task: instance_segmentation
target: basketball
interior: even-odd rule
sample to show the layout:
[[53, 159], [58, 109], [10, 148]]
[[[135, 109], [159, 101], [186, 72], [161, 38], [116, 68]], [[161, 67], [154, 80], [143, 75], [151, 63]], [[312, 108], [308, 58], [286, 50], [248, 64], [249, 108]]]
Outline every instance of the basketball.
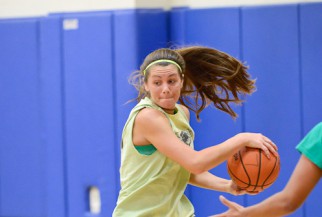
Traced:
[[251, 148], [245, 147], [240, 150], [229, 158], [227, 162], [227, 169], [230, 176], [234, 183], [240, 188], [249, 192], [256, 192], [261, 191], [267, 188], [272, 185], [277, 178], [279, 174], [280, 168], [280, 157], [270, 154], [270, 159], [267, 158], [263, 150], [256, 148]]

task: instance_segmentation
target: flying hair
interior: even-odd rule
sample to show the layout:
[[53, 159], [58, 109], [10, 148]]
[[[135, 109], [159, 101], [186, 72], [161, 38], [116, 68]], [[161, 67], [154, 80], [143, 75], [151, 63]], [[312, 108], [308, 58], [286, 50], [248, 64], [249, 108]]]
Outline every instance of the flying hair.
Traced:
[[[230, 103], [238, 104], [242, 103], [241, 95], [252, 94], [255, 90], [255, 80], [250, 78], [250, 75], [247, 71], [248, 67], [237, 59], [226, 53], [213, 48], [198, 46], [189, 46], [175, 49], [164, 48], [159, 49], [149, 54], [145, 59], [141, 66], [139, 71], [135, 71], [131, 76], [129, 80], [131, 84], [135, 86], [139, 93], [136, 99], [139, 101], [149, 94], [144, 90], [144, 83], [149, 77], [149, 66], [146, 70], [147, 66], [153, 62], [157, 61], [157, 65], [165, 66], [171, 64], [173, 60], [182, 71], [181, 79], [184, 80], [180, 98], [179, 99], [180, 103], [186, 106], [196, 114], [198, 121], [200, 118], [200, 114], [208, 105], [212, 104], [218, 109], [228, 114], [235, 119], [237, 115], [231, 107]], [[169, 61], [158, 61], [162, 59], [171, 60]]]

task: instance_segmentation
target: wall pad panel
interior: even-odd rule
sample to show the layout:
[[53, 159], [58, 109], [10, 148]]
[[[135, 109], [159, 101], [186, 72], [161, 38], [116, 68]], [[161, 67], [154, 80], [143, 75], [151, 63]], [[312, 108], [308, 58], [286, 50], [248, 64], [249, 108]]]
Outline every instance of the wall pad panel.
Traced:
[[[260, 7], [247, 7], [242, 9], [242, 22], [243, 58], [249, 64], [251, 72], [257, 80], [257, 90], [248, 101], [245, 108], [245, 130], [252, 132], [259, 132], [271, 138], [278, 146], [281, 159], [281, 169], [280, 174], [276, 182], [268, 189], [256, 196], [248, 196], [248, 205], [256, 203], [275, 193], [284, 187], [298, 159], [299, 155], [295, 148], [301, 137], [300, 113], [299, 48], [298, 23], [297, 5], [282, 6]], [[301, 209], [292, 216], [302, 216]]]
[[42, 121], [42, 125], [45, 129], [43, 134], [45, 139], [44, 143], [46, 148], [46, 189], [46, 198], [47, 208], [46, 212], [48, 217], [65, 216], [68, 205], [66, 202], [66, 179], [65, 168], [66, 164], [65, 159], [64, 132], [62, 96], [63, 95], [62, 76], [62, 67], [61, 54], [62, 50], [61, 37], [61, 19], [58, 17], [47, 17], [40, 20], [40, 37], [39, 41], [40, 53], [40, 79], [41, 89]]
[[28, 19], [24, 20], [9, 20], [0, 22], [0, 85], [1, 89], [0, 94], [0, 188], [0, 216], [29, 216], [36, 217], [44, 216], [45, 212], [45, 204], [44, 200], [45, 194], [45, 165], [46, 161], [45, 156], [45, 151], [41, 136], [40, 93], [38, 55], [38, 21], [35, 19]]
[[[90, 14], [76, 14], [64, 15], [63, 20], [63, 49], [64, 91], [66, 142], [67, 166], [68, 212], [68, 217], [93, 215], [98, 212], [95, 216], [110, 216], [115, 205], [116, 190], [115, 169], [115, 147], [113, 109], [113, 82], [112, 69], [113, 65], [112, 46], [112, 17], [111, 13], [92, 13]], [[99, 190], [100, 201], [100, 209], [94, 213], [90, 211], [90, 201], [89, 189], [92, 187]]]

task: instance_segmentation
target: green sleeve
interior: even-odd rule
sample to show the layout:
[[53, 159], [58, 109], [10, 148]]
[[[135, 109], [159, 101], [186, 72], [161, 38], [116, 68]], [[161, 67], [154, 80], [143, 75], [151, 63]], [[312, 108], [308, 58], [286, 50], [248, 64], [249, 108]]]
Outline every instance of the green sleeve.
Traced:
[[314, 127], [303, 139], [297, 146], [296, 148], [300, 153], [304, 155], [321, 169], [322, 169], [322, 122], [321, 122]]

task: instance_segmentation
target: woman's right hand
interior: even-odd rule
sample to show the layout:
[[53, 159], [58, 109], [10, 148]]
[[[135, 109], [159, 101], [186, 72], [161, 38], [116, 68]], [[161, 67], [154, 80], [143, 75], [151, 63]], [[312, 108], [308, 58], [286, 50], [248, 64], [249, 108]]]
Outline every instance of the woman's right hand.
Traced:
[[274, 154], [276, 156], [278, 156], [277, 151], [278, 148], [277, 147], [275, 143], [271, 141], [268, 137], [265, 136], [260, 133], [239, 133], [237, 135], [244, 145], [244, 146], [254, 148], [258, 148], [262, 149], [267, 157], [270, 158], [270, 152]]

